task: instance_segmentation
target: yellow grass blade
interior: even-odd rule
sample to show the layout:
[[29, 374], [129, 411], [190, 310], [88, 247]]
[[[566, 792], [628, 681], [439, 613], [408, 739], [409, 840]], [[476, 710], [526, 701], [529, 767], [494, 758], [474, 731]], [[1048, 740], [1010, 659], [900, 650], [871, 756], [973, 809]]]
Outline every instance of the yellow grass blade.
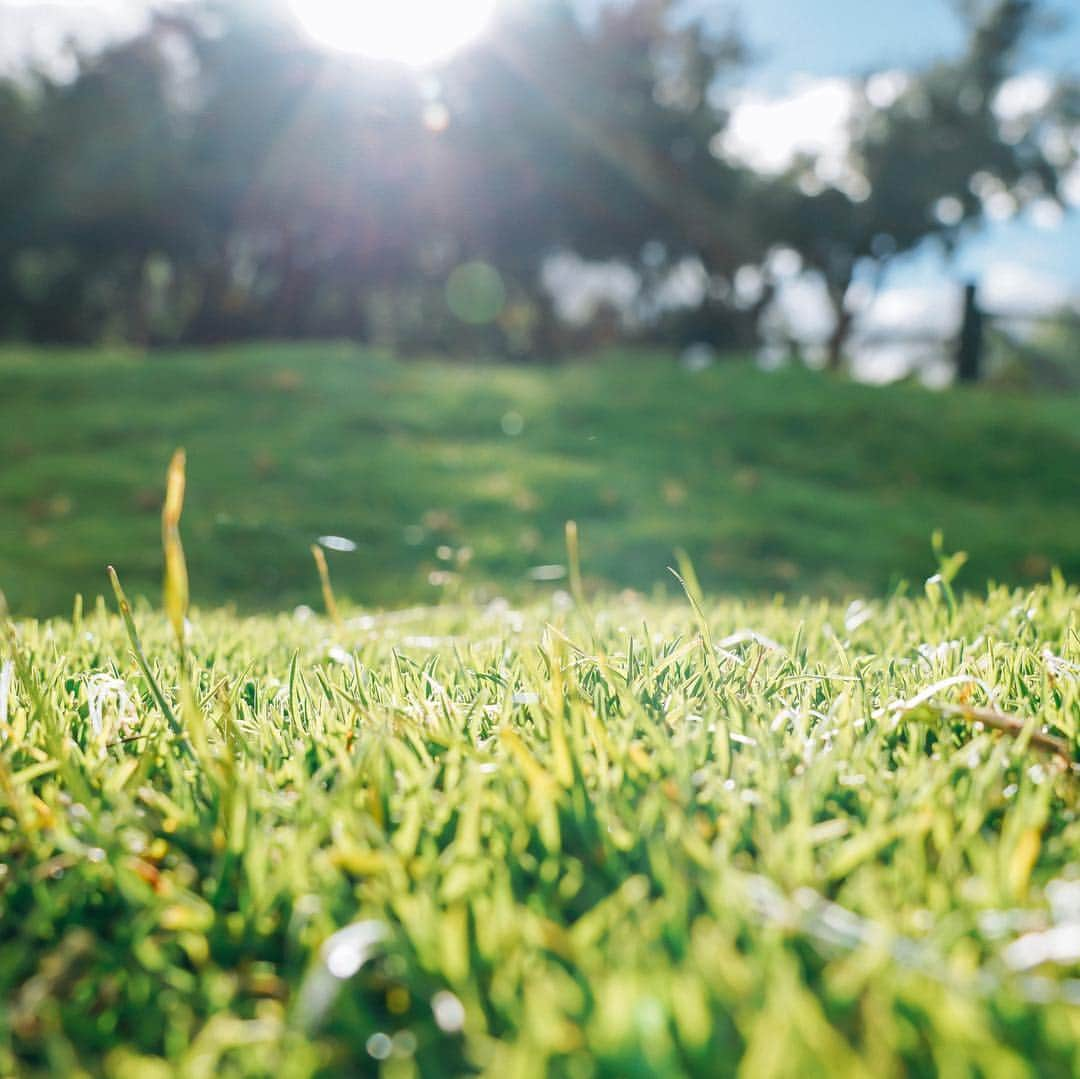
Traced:
[[168, 470], [166, 496], [162, 514], [162, 537], [165, 567], [163, 592], [164, 606], [182, 653], [185, 635], [185, 625], [189, 604], [189, 579], [179, 529], [179, 525], [183, 507], [186, 481], [186, 454], [181, 448], [173, 454]]
[[579, 607], [584, 607], [584, 592], [581, 571], [579, 533], [577, 522], [569, 519], [565, 525], [565, 534], [569, 568], [569, 573], [571, 593]]
[[325, 554], [320, 546], [313, 544], [311, 550], [320, 579], [326, 612], [333, 622], [340, 625], [341, 619], [332, 588]]

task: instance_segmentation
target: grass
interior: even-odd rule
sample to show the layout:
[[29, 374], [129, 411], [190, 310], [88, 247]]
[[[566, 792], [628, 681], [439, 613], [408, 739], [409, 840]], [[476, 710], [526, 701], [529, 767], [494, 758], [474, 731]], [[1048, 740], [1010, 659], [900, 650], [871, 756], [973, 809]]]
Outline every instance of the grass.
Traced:
[[[697, 375], [624, 357], [616, 401], [607, 367], [545, 373], [402, 366], [347, 351], [278, 350], [152, 359], [7, 354], [4, 448], [21, 462], [0, 479], [17, 510], [4, 519], [5, 573], [21, 611], [59, 608], [61, 591], [114, 558], [129, 591], [156, 595], [163, 548], [167, 570], [162, 606], [130, 601], [113, 569], [111, 601], [77, 599], [68, 618], [10, 620], [0, 603], [0, 1076], [150, 1077], [539, 1076], [1071, 1076], [1080, 1072], [1080, 834], [1076, 813], [1080, 716], [1080, 593], [1057, 571], [1040, 585], [957, 592], [963, 556], [948, 556], [937, 533], [926, 587], [881, 595], [889, 559], [939, 524], [977, 540], [970, 575], [994, 565], [1019, 577], [1070, 559], [1071, 402], [874, 390], [732, 367]], [[870, 584], [866, 600], [706, 597], [697, 576], [755, 592], [782, 581], [828, 593]], [[257, 606], [323, 598], [283, 616], [188, 608], [193, 595]], [[682, 541], [669, 595], [598, 591], [602, 582], [649, 584]], [[337, 599], [339, 592], [385, 599], [394, 589], [443, 602], [386, 612]], [[361, 547], [350, 558], [310, 543], [322, 533], [352, 537]], [[560, 589], [521, 583], [537, 563], [559, 564]], [[159, 475], [181, 437], [190, 451], [172, 456], [163, 510]]]
[[675, 547], [687, 548], [707, 590], [751, 596], [887, 594], [895, 580], [923, 575], [928, 535], [937, 527], [972, 556], [967, 582], [1032, 583], [1059, 565], [1071, 580], [1080, 575], [1080, 505], [1074, 496], [1080, 461], [1076, 399], [856, 386], [798, 370], [767, 375], [735, 362], [693, 375], [664, 359], [615, 355], [600, 363], [550, 370], [398, 362], [343, 346], [296, 345], [150, 355], [0, 351], [0, 584], [19, 615], [53, 615], [68, 611], [75, 592], [92, 599], [106, 587], [103, 566], [116, 563], [133, 595], [159, 596], [157, 544], [160, 477], [175, 446], [187, 448], [192, 485], [184, 531], [196, 600], [208, 606], [233, 601], [243, 612], [319, 603], [309, 548], [319, 535], [340, 535], [358, 544], [356, 553], [327, 552], [330, 570], [343, 592], [368, 605], [437, 601], [461, 586], [527, 599], [534, 567], [563, 564], [562, 522], [576, 517], [589, 537], [589, 572], [595, 585], [673, 590], [666, 570]]
[[922, 595], [856, 603], [702, 600], [684, 562], [691, 603], [615, 598], [557, 595], [520, 610], [504, 600], [371, 614], [344, 607], [338, 619], [194, 612], [181, 656], [172, 622], [180, 608], [135, 607], [131, 632], [99, 602], [70, 620], [22, 621], [6, 629], [0, 678], [0, 1075], [147, 1076], [568, 1076], [1074, 1076], [1080, 1069], [1080, 851], [1074, 754], [1080, 734], [1080, 595], [1059, 578], [1035, 588], [956, 597], [948, 580], [957, 566], [942, 554], [940, 574]]

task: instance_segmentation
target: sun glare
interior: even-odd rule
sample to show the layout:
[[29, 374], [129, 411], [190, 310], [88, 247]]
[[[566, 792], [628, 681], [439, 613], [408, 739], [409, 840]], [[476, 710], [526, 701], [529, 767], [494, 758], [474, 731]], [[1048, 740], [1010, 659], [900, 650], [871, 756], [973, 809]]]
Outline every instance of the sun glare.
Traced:
[[480, 35], [492, 16], [497, 0], [291, 0], [293, 12], [311, 38], [326, 47], [372, 58], [422, 66], [444, 59]]

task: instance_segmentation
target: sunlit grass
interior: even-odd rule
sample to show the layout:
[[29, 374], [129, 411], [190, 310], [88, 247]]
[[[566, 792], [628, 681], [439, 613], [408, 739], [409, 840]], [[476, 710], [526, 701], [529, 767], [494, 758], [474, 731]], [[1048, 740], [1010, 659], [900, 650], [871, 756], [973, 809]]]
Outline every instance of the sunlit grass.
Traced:
[[186, 447], [189, 484], [182, 531], [194, 602], [208, 607], [235, 601], [242, 612], [322, 605], [309, 545], [326, 534], [348, 538], [356, 551], [326, 550], [334, 588], [368, 605], [437, 602], [460, 585], [526, 601], [535, 567], [566, 563], [564, 523], [574, 518], [588, 538], [585, 583], [600, 589], [680, 592], [667, 570], [676, 547], [686, 549], [707, 592], [747, 595], [884, 595], [898, 579], [925, 577], [928, 538], [935, 527], [972, 556], [957, 586], [979, 588], [990, 578], [1015, 585], [1044, 580], [1056, 564], [1073, 580], [1080, 574], [1080, 504], [1074, 496], [1080, 461], [1076, 398], [1008, 395], [991, 391], [935, 394], [909, 386], [878, 390], [795, 370], [766, 375], [737, 359], [694, 374], [667, 357], [614, 354], [601, 361], [552, 369], [403, 362], [344, 346], [306, 344], [139, 356], [0, 350], [0, 584], [17, 614], [60, 614], [80, 591], [90, 604], [107, 587], [101, 566], [115, 563], [130, 596], [160, 597], [161, 476], [176, 445]]
[[[76, 599], [69, 619], [13, 621], [0, 602], [0, 1075], [383, 1076], [910, 1075], [1072, 1076], [1080, 1069], [1080, 878], [1076, 751], [1080, 730], [1080, 594], [1059, 574], [1031, 589], [959, 590], [964, 561], [936, 532], [923, 560], [925, 585], [853, 602], [712, 599], [689, 552], [673, 552], [672, 599], [596, 590], [591, 527], [565, 521], [536, 585], [515, 595], [473, 592], [463, 549], [439, 545], [444, 603], [385, 612], [346, 603], [323, 550], [350, 552], [354, 541], [325, 531], [306, 558], [307, 587], [327, 609], [245, 618], [228, 609], [191, 609], [180, 513], [204, 496], [176, 452], [168, 469], [159, 545], [127, 536], [108, 575], [114, 607]], [[160, 575], [164, 555], [163, 609], [127, 598], [130, 563]], [[289, 533], [269, 501], [266, 525]]]
[[981, 598], [948, 594], [949, 558], [926, 596], [845, 605], [719, 602], [703, 597], [685, 559], [686, 600], [669, 603], [582, 596], [576, 530], [571, 530], [574, 591], [519, 609], [502, 600], [372, 615], [343, 605], [337, 622], [307, 613], [245, 619], [226, 612], [195, 611], [182, 646], [166, 613], [137, 604], [129, 628], [100, 604], [67, 620], [17, 623], [4, 637], [0, 697], [0, 1073], [27, 1075], [458, 1075], [475, 1069], [494, 1076], [845, 1075], [954, 1074], [1072, 1076], [1080, 1064], [1080, 831], [1073, 757], [1080, 729], [1080, 596], [1060, 580], [1026, 591], [993, 590]]

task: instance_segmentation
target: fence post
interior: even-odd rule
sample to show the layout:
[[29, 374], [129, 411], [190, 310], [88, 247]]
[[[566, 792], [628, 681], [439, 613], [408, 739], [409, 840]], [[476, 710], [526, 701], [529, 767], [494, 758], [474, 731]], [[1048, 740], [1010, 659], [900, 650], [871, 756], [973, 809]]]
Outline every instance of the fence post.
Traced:
[[977, 285], [973, 282], [968, 282], [964, 288], [963, 316], [956, 356], [957, 381], [967, 383], [976, 382], [980, 379], [984, 345], [983, 323], [984, 317], [977, 300]]

